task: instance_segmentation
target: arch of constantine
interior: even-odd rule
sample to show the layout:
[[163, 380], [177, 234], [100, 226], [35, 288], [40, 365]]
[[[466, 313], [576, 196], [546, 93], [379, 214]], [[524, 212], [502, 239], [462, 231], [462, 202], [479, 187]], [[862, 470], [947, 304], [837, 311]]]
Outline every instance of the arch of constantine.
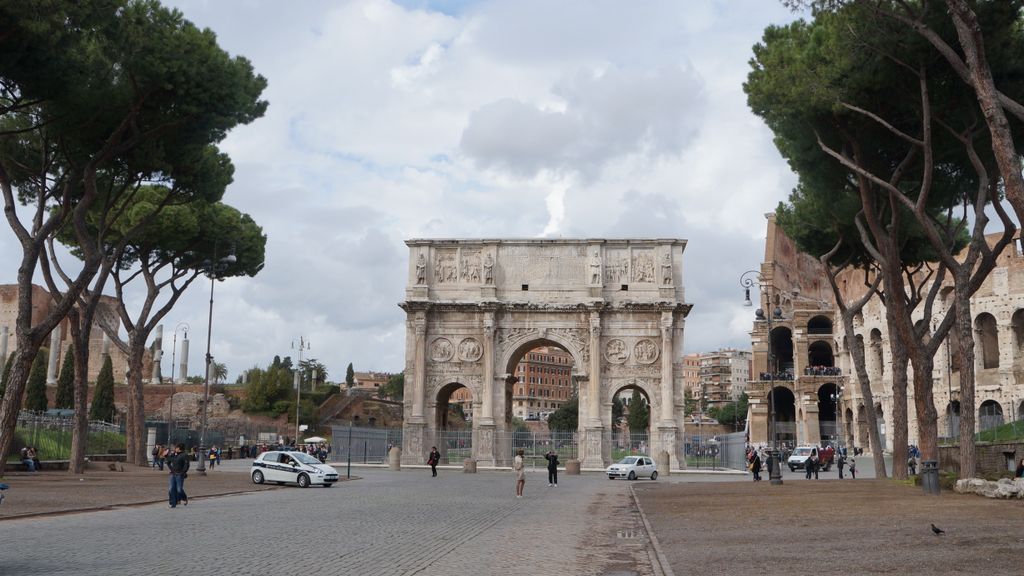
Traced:
[[399, 305], [406, 311], [406, 392], [404, 397], [403, 462], [421, 465], [445, 426], [449, 397], [453, 388], [465, 387], [472, 394], [472, 456], [483, 465], [508, 465], [512, 457], [512, 443], [504, 440], [510, 431], [516, 365], [527, 352], [539, 346], [556, 346], [571, 355], [579, 402], [578, 449], [583, 468], [599, 468], [611, 463], [611, 409], [614, 395], [627, 388], [639, 389], [650, 403], [650, 455], [668, 451], [671, 468], [684, 468], [684, 394], [682, 358], [684, 324], [691, 307], [684, 299], [682, 257], [687, 242], [675, 239], [518, 239], [470, 240], [434, 239], [406, 241], [410, 251], [406, 300]]

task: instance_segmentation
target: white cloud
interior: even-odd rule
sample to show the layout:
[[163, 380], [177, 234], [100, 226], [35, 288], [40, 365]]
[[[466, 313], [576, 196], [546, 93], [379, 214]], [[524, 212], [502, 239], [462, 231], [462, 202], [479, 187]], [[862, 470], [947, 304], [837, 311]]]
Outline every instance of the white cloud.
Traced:
[[[404, 296], [407, 250], [402, 240], [415, 237], [666, 236], [689, 239], [684, 259], [687, 297], [696, 305], [687, 323], [687, 350], [750, 345], [743, 324], [738, 276], [763, 258], [764, 215], [786, 196], [795, 181], [772, 145], [770, 133], [747, 110], [742, 88], [751, 48], [767, 25], [793, 18], [778, 2], [759, 0], [706, 0], [649, 2], [508, 0], [470, 2], [459, 0], [373, 0], [227, 3], [204, 0], [171, 0], [188, 18], [215, 31], [223, 48], [249, 58], [269, 82], [267, 116], [232, 132], [222, 146], [236, 164], [236, 179], [224, 200], [251, 214], [269, 236], [266, 267], [255, 279], [232, 279], [216, 284], [212, 352], [233, 373], [290, 353], [290, 343], [303, 334], [313, 343], [310, 354], [326, 364], [333, 378], [341, 377], [349, 361], [358, 369], [401, 370], [404, 357], [404, 314], [396, 305]], [[165, 320], [169, 363], [170, 330], [181, 321], [191, 325], [192, 374], [202, 370], [209, 285], [200, 281]], [[1, 281], [14, 282], [18, 252], [11, 232], [0, 233]]]

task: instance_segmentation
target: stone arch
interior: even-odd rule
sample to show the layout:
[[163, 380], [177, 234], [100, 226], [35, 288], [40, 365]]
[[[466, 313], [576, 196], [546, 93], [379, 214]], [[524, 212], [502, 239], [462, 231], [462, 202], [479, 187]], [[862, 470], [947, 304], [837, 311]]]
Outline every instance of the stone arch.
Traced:
[[[769, 433], [769, 442], [772, 442], [774, 436], [780, 446], [788, 442], [796, 443], [796, 423], [798, 419], [795, 394], [788, 386], [778, 385], [769, 391], [767, 400], [769, 409], [769, 428], [775, 427], [774, 433]], [[772, 410], [774, 410], [774, 417], [772, 417]]]
[[831, 439], [833, 445], [837, 445], [839, 441], [840, 430], [838, 424], [839, 388], [836, 383], [830, 382], [820, 386], [817, 391], [818, 418], [819, 424], [819, 435], [823, 442], [827, 439]]
[[477, 396], [469, 386], [457, 381], [452, 381], [438, 387], [434, 396], [435, 412], [434, 419], [437, 430], [447, 430], [451, 429], [454, 423], [451, 419], [453, 409], [452, 407], [460, 404], [451, 402], [452, 396], [457, 390], [466, 389], [476, 398]]
[[881, 332], [879, 329], [875, 328], [870, 331], [870, 345], [869, 350], [866, 350], [866, 355], [870, 360], [879, 378], [884, 377], [885, 369], [884, 363], [883, 344]]
[[845, 444], [850, 445], [855, 445], [853, 433], [854, 431], [854, 414], [852, 409], [848, 407], [844, 413], [843, 423]]
[[868, 423], [865, 406], [862, 404], [858, 406], [857, 413], [857, 425], [858, 433], [857, 444], [863, 448], [870, 448], [870, 439], [868, 427]]
[[995, 317], [991, 313], [984, 312], [976, 316], [974, 324], [976, 335], [976, 344], [980, 349], [978, 354], [982, 360], [982, 365], [983, 369], [999, 368], [999, 353], [998, 330]]
[[772, 372], [776, 374], [784, 372], [793, 368], [793, 340], [791, 328], [784, 326], [780, 326], [772, 329], [770, 337], [770, 342], [772, 357], [776, 365], [769, 367]]
[[830, 343], [824, 340], [819, 340], [812, 343], [808, 346], [808, 366], [813, 367], [817, 366], [830, 367], [834, 367], [834, 357], [832, 347]]
[[819, 315], [811, 318], [807, 324], [807, 334], [818, 335], [831, 335], [833, 330], [833, 324], [830, 318], [823, 315]]
[[1001, 405], [997, 400], [990, 399], [981, 403], [978, 412], [978, 427], [979, 431], [984, 431], [1003, 425], [1003, 410]]
[[[881, 402], [876, 402], [875, 407], [876, 416], [878, 428], [880, 447], [877, 448], [884, 451], [887, 444], [886, 439], [886, 423], [884, 410]], [[871, 447], [875, 449], [876, 447]]]
[[[649, 418], [648, 427], [642, 432], [636, 432], [640, 434], [652, 434], [656, 419], [654, 415], [650, 413], [655, 392], [647, 382], [641, 381], [633, 380], [617, 386], [613, 388], [614, 391], [609, 398], [613, 399], [619, 396], [622, 392], [635, 390], [639, 392], [649, 411]], [[622, 429], [612, 429], [613, 441], [620, 442], [613, 436], [618, 432], [631, 433], [626, 424], [627, 421], [625, 417], [632, 408], [631, 403], [624, 401], [626, 407]], [[608, 409], [610, 412], [611, 408], [609, 405]], [[631, 445], [635, 443], [630, 440]], [[645, 443], [649, 444], [649, 440]]]
[[584, 352], [580, 350], [562, 334], [556, 334], [548, 332], [543, 336], [536, 334], [508, 343], [499, 350], [499, 366], [503, 367], [506, 375], [514, 375], [517, 365], [528, 352], [538, 347], [549, 346], [560, 348], [572, 357], [574, 371], [577, 375], [582, 376], [587, 374], [587, 364], [583, 358]]
[[1024, 420], [1024, 401], [1021, 401], [1017, 406], [1017, 410], [1015, 415], [1013, 417], [1015, 421], [1019, 421]]
[[1020, 356], [1022, 351], [1024, 351], [1024, 309], [1016, 309], [1011, 318], [1011, 324], [1014, 337], [1014, 343], [1018, 357]]
[[947, 426], [946, 432], [947, 436], [954, 439], [959, 437], [961, 412], [960, 401], [954, 400], [947, 404], [946, 410]]

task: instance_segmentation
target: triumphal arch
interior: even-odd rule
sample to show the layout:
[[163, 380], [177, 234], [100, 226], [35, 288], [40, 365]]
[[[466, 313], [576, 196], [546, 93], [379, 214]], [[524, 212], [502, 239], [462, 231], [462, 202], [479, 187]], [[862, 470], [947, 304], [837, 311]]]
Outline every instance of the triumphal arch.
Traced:
[[684, 323], [692, 305], [685, 303], [682, 271], [685, 240], [672, 239], [505, 239], [484, 240], [427, 239], [406, 241], [410, 251], [406, 300], [400, 304], [407, 314], [403, 447], [403, 462], [420, 464], [444, 427], [449, 392], [453, 386], [464, 387], [472, 394], [472, 456], [483, 465], [506, 465], [511, 461], [512, 443], [501, 440], [510, 432], [516, 366], [525, 353], [540, 346], [557, 346], [571, 355], [579, 402], [578, 451], [583, 468], [601, 468], [611, 461], [612, 397], [628, 388], [639, 389], [650, 404], [650, 455], [668, 451], [672, 468], [684, 467], [684, 389], [682, 363]]

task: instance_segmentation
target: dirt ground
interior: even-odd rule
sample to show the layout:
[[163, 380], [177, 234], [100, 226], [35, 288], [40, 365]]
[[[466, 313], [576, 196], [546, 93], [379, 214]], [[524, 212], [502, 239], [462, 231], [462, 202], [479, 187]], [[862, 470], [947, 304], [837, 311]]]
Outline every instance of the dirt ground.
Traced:
[[[8, 473], [1, 481], [11, 486], [0, 508], [0, 520], [41, 514], [64, 513], [104, 509], [120, 506], [167, 502], [168, 484], [168, 473], [149, 468], [122, 465], [124, 471], [110, 471], [105, 468], [90, 470], [79, 476], [69, 474], [65, 471], [48, 471], [31, 474], [24, 472]], [[223, 471], [215, 468], [204, 477], [193, 472], [189, 473], [185, 487], [190, 500], [210, 496], [274, 489], [275, 485], [254, 485], [244, 471]]]
[[[845, 574], [977, 574], [1004, 575], [1024, 573], [1024, 500], [991, 500], [977, 496], [945, 492], [940, 496], [924, 496], [919, 488], [885, 480], [851, 480], [792, 481], [778, 487], [765, 482], [686, 484], [653, 483], [635, 485], [636, 495], [675, 574], [727, 575], [776, 573], [798, 575]], [[947, 531], [939, 537], [931, 532], [931, 523]]]

